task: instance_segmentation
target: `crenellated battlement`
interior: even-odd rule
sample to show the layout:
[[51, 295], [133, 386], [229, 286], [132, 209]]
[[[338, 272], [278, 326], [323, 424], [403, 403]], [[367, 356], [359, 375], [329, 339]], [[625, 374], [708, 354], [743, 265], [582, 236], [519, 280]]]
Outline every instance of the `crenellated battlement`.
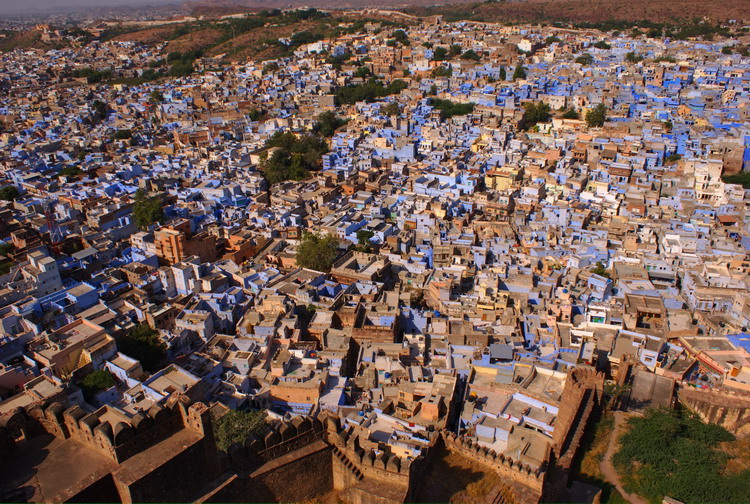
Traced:
[[104, 407], [90, 414], [77, 405], [67, 409], [58, 401], [47, 405], [32, 404], [27, 410], [20, 408], [5, 420], [4, 430], [21, 430], [27, 436], [45, 432], [63, 439], [70, 438], [87, 446], [118, 463], [120, 463], [155, 444], [182, 428], [192, 429], [205, 435], [211, 435], [210, 420], [207, 407], [201, 403], [192, 404], [187, 397], [176, 395], [169, 399], [165, 405], [155, 404], [146, 412], [137, 414], [128, 420], [124, 418], [112, 424], [117, 417]]
[[273, 425], [264, 433], [260, 435], [252, 433], [247, 436], [244, 443], [236, 443], [230, 446], [228, 453], [233, 464], [246, 468], [263, 464], [317, 441], [324, 441], [332, 448], [336, 456], [354, 465], [358, 474], [381, 478], [401, 477], [405, 479], [403, 483], [407, 486], [412, 461], [371, 449], [366, 449], [352, 427], [344, 428], [337, 416], [323, 412], [315, 416], [296, 417], [288, 421], [283, 421]]
[[347, 430], [341, 427], [337, 418], [330, 417], [327, 440], [335, 449], [339, 451], [365, 475], [384, 477], [405, 477], [407, 486], [412, 463], [412, 459], [404, 459], [393, 454], [389, 455], [381, 451], [370, 448], [365, 448], [365, 443], [361, 442], [360, 438], [351, 426]]
[[[474, 439], [443, 430], [435, 434], [430, 445], [417, 458], [403, 458], [390, 453], [361, 433], [356, 425], [349, 424], [328, 411], [273, 423], [261, 434], [249, 433], [243, 442], [230, 445], [227, 464], [216, 465], [237, 472], [233, 483], [210, 495], [218, 501], [250, 495], [260, 500], [293, 500], [300, 496], [288, 485], [292, 478], [303, 496], [310, 497], [333, 490], [340, 491], [354, 502], [365, 502], [373, 489], [378, 489], [383, 502], [407, 502], [418, 492], [425, 470], [429, 470], [432, 455], [441, 453], [443, 448], [476, 462], [495, 472], [509, 485], [507, 491], [515, 499], [520, 495], [531, 496], [529, 502], [549, 493], [548, 466], [537, 467], [481, 445]], [[191, 403], [186, 397], [173, 396], [164, 405], [158, 405], [127, 420], [120, 412], [105, 408], [89, 413], [77, 406], [65, 409], [61, 403], [33, 406], [5, 417], [0, 431], [7, 433], [15, 430], [48, 432], [63, 439], [72, 439], [104, 455], [119, 464], [183, 429], [194, 431], [210, 441], [206, 446], [215, 450], [208, 406], [202, 403]], [[596, 402], [599, 374], [583, 372], [572, 376], [564, 391], [573, 421], [567, 427], [569, 444], [575, 445], [585, 420]], [[555, 462], [555, 444], [551, 443], [543, 460]]]
[[502, 475], [531, 488], [541, 492], [547, 472], [540, 468], [535, 468], [523, 462], [483, 446], [470, 438], [459, 436], [452, 432], [442, 430], [440, 434], [442, 440], [449, 451], [455, 451], [470, 459], [492, 467]]
[[325, 415], [295, 417], [294, 419], [273, 424], [262, 434], [249, 433], [243, 443], [235, 443], [230, 446], [227, 451], [231, 461], [238, 466], [246, 468], [253, 465], [259, 465], [296, 450], [319, 440], [323, 440], [325, 436]]

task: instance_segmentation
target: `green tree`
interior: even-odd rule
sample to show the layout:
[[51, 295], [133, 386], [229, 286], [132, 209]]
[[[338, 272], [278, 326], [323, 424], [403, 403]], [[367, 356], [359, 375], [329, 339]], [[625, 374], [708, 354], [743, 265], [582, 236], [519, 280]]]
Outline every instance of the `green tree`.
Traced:
[[150, 93], [149, 98], [150, 103], [157, 105], [163, 103], [165, 98], [162, 92], [158, 90], [155, 90]]
[[77, 166], [66, 166], [59, 172], [59, 176], [68, 177], [76, 177], [82, 173], [82, 169]]
[[277, 72], [280, 68], [279, 64], [278, 63], [274, 61], [275, 62], [270, 62], [264, 65], [263, 70], [263, 74], [271, 74]]
[[410, 45], [410, 41], [405, 31], [400, 29], [394, 31], [393, 34], [395, 40], [405, 46], [409, 46]]
[[132, 131], [129, 129], [119, 129], [112, 134], [111, 137], [112, 140], [121, 140], [130, 139], [132, 136]]
[[159, 337], [157, 331], [146, 324], [140, 324], [132, 329], [127, 335], [120, 337], [117, 341], [117, 346], [119, 351], [139, 361], [145, 370], [152, 372], [157, 371], [160, 367], [166, 354], [167, 346]]
[[519, 128], [523, 130], [527, 130], [539, 123], [549, 121], [551, 117], [551, 110], [548, 104], [541, 102], [536, 103], [532, 102], [525, 105], [525, 110], [519, 125]]
[[356, 234], [359, 246], [359, 250], [370, 253], [372, 246], [370, 239], [374, 236], [374, 232], [370, 231], [371, 230], [359, 229]]
[[599, 41], [595, 43], [592, 46], [598, 49], [608, 50], [611, 49], [611, 45], [604, 41]]
[[632, 51], [627, 53], [625, 59], [629, 62], [633, 63], [637, 63], [643, 60], [643, 56], [640, 55]]
[[327, 234], [323, 235], [311, 232], [305, 232], [297, 251], [296, 262], [301, 267], [325, 272], [330, 271], [332, 265], [337, 255], [338, 242], [335, 237]]
[[8, 185], [0, 188], [0, 200], [9, 201], [14, 201], [20, 196], [20, 192], [14, 185]]
[[347, 123], [346, 121], [338, 117], [334, 111], [327, 111], [322, 113], [318, 116], [316, 124], [314, 126], [313, 131], [318, 133], [325, 137], [332, 137], [337, 129]]
[[448, 77], [452, 76], [452, 68], [449, 66], [442, 65], [437, 67], [436, 66], [432, 71], [430, 76], [438, 78], [443, 77]]
[[451, 45], [449, 50], [449, 54], [451, 58], [454, 58], [462, 54], [463, 50], [460, 44], [454, 44], [452, 45]]
[[726, 174], [721, 177], [722, 181], [728, 184], [737, 184], [741, 185], [745, 189], [750, 189], [750, 172], [743, 172], [735, 174]]
[[461, 59], [468, 60], [478, 61], [481, 60], [481, 56], [473, 50], [469, 49], [461, 55]]
[[169, 71], [169, 75], [173, 77], [183, 77], [191, 75], [194, 71], [193, 63], [190, 61], [179, 60], [174, 62], [171, 66]]
[[660, 409], [649, 410], [641, 417], [630, 417], [627, 431], [620, 439], [619, 448], [612, 461], [624, 478], [625, 490], [639, 494], [650, 502], [659, 502], [667, 495], [683, 502], [699, 503], [706, 502], [737, 503], [747, 502], [750, 489], [750, 469], [726, 472], [726, 465], [729, 457], [721, 444], [733, 441], [735, 437], [719, 425], [703, 423], [699, 418], [683, 410]]
[[607, 119], [607, 107], [603, 104], [598, 104], [597, 106], [590, 110], [586, 114], [586, 121], [589, 127], [602, 127]]
[[248, 116], [251, 121], [255, 122], [259, 120], [263, 117], [264, 113], [263, 111], [253, 107], [248, 112]]
[[160, 195], [152, 196], [148, 196], [148, 193], [143, 189], [138, 189], [135, 194], [133, 210], [133, 215], [135, 222], [139, 229], [145, 230], [152, 224], [162, 221], [164, 217], [162, 199]]
[[269, 184], [273, 184], [288, 180], [302, 180], [308, 177], [310, 171], [316, 171], [320, 168], [322, 155], [326, 153], [328, 149], [326, 142], [317, 135], [307, 134], [298, 136], [290, 132], [276, 132], [266, 143], [266, 148], [278, 148], [271, 156], [261, 163], [264, 175]]
[[364, 66], [357, 68], [355, 72], [355, 77], [365, 79], [368, 77], [372, 76], [372, 72], [371, 71], [368, 67]]
[[607, 410], [616, 409], [623, 398], [629, 395], [632, 389], [632, 386], [628, 384], [619, 385], [614, 382], [607, 381], [604, 386], [604, 391], [606, 399], [605, 408]]
[[14, 246], [12, 243], [4, 242], [0, 241], [0, 256], [6, 257], [14, 250]]
[[563, 119], [580, 119], [580, 114], [574, 109], [572, 108], [565, 111], [562, 116]]
[[438, 47], [434, 49], [432, 59], [434, 61], [443, 61], [447, 59], [448, 54], [448, 50], [443, 47]]
[[336, 98], [339, 104], [353, 104], [362, 101], [371, 103], [382, 97], [397, 94], [408, 87], [406, 82], [399, 79], [395, 79], [386, 86], [376, 79], [372, 78], [363, 84], [351, 84], [340, 88], [336, 90]]
[[608, 280], [611, 276], [604, 265], [601, 261], [598, 261], [592, 271], [592, 273], [607, 278]]
[[390, 102], [381, 108], [381, 113], [387, 116], [396, 116], [401, 114], [401, 108], [398, 102], [392, 101], [394, 102]]
[[261, 434], [265, 429], [267, 424], [265, 411], [251, 411], [231, 410], [219, 419], [216, 424], [215, 435], [216, 444], [219, 449], [226, 451], [234, 443], [243, 443], [250, 433]]
[[527, 76], [526, 70], [520, 62], [519, 62], [516, 67], [515, 66], [514, 72], [512, 77], [513, 81], [520, 79], [525, 79]]
[[499, 78], [501, 81], [505, 81], [507, 78], [507, 73], [505, 67], [501, 67], [499, 71]]
[[440, 115], [442, 119], [448, 119], [454, 116], [459, 116], [468, 114], [474, 111], [474, 103], [457, 103], [450, 100], [445, 100], [433, 98], [429, 100], [429, 104], [434, 108], [440, 111]]
[[594, 60], [593, 56], [587, 53], [585, 53], [580, 56], [578, 56], [575, 60], [576, 63], [586, 66], [592, 64]]
[[102, 391], [107, 390], [115, 385], [115, 381], [113, 376], [108, 370], [97, 370], [90, 373], [83, 378], [80, 383], [81, 388], [87, 401], [92, 401], [96, 394]]
[[92, 103], [92, 107], [94, 111], [95, 117], [100, 120], [104, 120], [107, 116], [109, 112], [109, 106], [105, 103], [99, 100], [96, 100]]

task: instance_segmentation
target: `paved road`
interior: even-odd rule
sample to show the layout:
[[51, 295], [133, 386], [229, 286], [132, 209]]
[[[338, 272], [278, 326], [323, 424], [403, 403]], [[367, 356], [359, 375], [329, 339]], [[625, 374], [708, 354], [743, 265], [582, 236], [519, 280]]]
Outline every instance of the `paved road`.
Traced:
[[648, 504], [646, 500], [637, 495], [627, 493], [620, 482], [619, 476], [612, 463], [611, 459], [617, 447], [620, 432], [622, 425], [625, 421], [625, 416], [623, 412], [616, 411], [614, 414], [614, 427], [607, 450], [603, 459], [600, 464], [600, 469], [606, 481], [613, 485], [624, 498], [631, 504]]

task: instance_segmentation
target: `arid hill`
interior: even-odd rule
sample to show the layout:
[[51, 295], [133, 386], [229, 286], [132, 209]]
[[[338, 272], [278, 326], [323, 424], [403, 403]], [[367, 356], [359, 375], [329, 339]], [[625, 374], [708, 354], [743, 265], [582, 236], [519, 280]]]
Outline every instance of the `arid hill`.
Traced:
[[695, 0], [522, 0], [518, 1], [488, 0], [481, 2], [467, 2], [463, 0], [445, 0], [438, 2], [434, 0], [380, 0], [376, 2], [372, 0], [293, 0], [273, 5], [263, 0], [208, 0], [191, 2], [187, 4], [195, 15], [222, 15], [263, 9], [307, 6], [328, 9], [365, 8], [389, 8], [422, 15], [445, 14], [448, 20], [469, 18], [476, 21], [515, 22], [552, 22], [557, 21], [598, 23], [610, 20], [633, 21], [647, 20], [651, 22], [668, 24], [707, 18], [713, 22], [731, 20], [750, 20], [750, 0], [727, 0], [717, 1]]
[[645, 20], [655, 23], [674, 24], [706, 18], [712, 22], [735, 20], [750, 20], [750, 0], [724, 0], [720, 1], [690, 0], [528, 0], [516, 2], [501, 2], [465, 3], [426, 8], [410, 8], [405, 11], [419, 15], [444, 14], [447, 20], [468, 19], [479, 21], [508, 22], [546, 22], [599, 23], [612, 20], [631, 21], [641, 21]]

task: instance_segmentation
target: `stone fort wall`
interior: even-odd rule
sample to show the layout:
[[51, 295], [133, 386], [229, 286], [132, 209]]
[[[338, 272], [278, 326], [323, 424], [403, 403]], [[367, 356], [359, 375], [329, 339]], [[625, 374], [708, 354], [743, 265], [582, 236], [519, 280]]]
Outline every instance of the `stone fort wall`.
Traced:
[[[590, 416], [599, 403], [603, 386], [603, 374], [580, 368], [570, 372], [564, 390], [554, 437], [547, 464], [538, 469], [480, 446], [475, 441], [444, 430], [435, 434], [432, 444], [414, 459], [401, 458], [375, 449], [373, 443], [358, 436], [353, 426], [344, 426], [338, 417], [327, 412], [273, 424], [263, 435], [249, 434], [243, 442], [232, 444], [224, 457], [216, 450], [208, 407], [179, 396], [172, 397], [165, 405], [156, 407], [114, 427], [77, 407], [65, 409], [60, 403], [33, 406], [5, 418], [0, 428], [0, 449], [11, 449], [14, 442], [11, 433], [21, 431], [28, 435], [46, 432], [63, 439], [71, 439], [112, 460], [118, 467], [106, 478], [88, 485], [105, 493], [115, 491], [123, 502], [194, 500], [205, 502], [280, 502], [310, 500], [333, 491], [352, 504], [392, 504], [411, 501], [416, 495], [431, 453], [437, 452], [436, 443], [442, 443], [445, 448], [496, 471], [507, 486], [520, 490], [523, 495], [503, 497], [505, 501], [528, 502], [559, 497], [567, 484], [568, 471]], [[227, 476], [223, 480], [213, 481], [223, 473]]]
[[690, 411], [698, 415], [703, 421], [720, 425], [739, 437], [750, 437], [750, 394], [726, 390], [726, 391], [712, 389], [708, 391], [692, 388], [680, 387], [678, 394], [679, 402]]
[[[33, 405], [27, 409], [19, 408], [11, 415], [5, 418], [0, 428], [0, 445], [12, 450], [14, 442], [14, 432], [22, 432], [26, 438], [44, 432], [63, 439], [71, 438], [117, 463], [121, 463], [171, 435], [183, 428], [191, 428], [199, 432], [204, 432], [203, 421], [195, 417], [197, 410], [206, 406], [198, 403], [191, 405], [185, 396], [174, 397], [163, 406], [156, 404], [146, 414], [140, 413], [134, 416], [130, 422], [118, 422], [113, 428], [109, 422], [101, 422], [96, 414], [87, 412], [78, 406], [66, 408], [58, 401], [48, 405]], [[190, 407], [195, 410], [191, 415]]]

